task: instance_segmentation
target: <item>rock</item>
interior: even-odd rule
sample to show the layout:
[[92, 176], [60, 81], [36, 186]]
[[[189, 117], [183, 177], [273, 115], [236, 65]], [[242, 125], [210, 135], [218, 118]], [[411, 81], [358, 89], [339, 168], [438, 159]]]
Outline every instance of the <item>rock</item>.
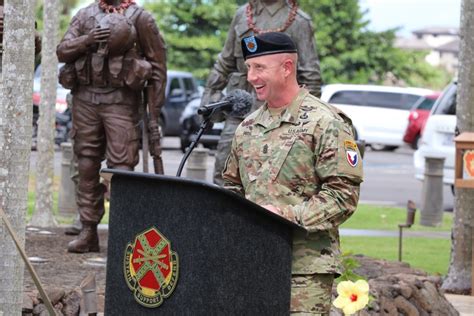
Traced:
[[[64, 296], [65, 295], [65, 291], [63, 289], [59, 288], [49, 288], [51, 289], [46, 289], [45, 291], [53, 306], [57, 304]], [[40, 294], [39, 293], [37, 297], [40, 302], [43, 302], [42, 298]]]
[[26, 293], [25, 294], [24, 292], [23, 297], [22, 314], [32, 313], [33, 312], [33, 308], [34, 306], [32, 298]]
[[69, 316], [79, 315], [81, 298], [82, 298], [80, 291], [76, 290], [73, 290], [64, 297], [62, 301], [63, 306], [62, 311], [63, 314]]
[[404, 315], [411, 316], [419, 316], [420, 314], [415, 306], [412, 305], [407, 299], [402, 296], [399, 296], [395, 298], [394, 303], [397, 309], [397, 311], [401, 311]]
[[[354, 270], [355, 273], [367, 279], [370, 287], [370, 294], [373, 298], [369, 304], [360, 314], [367, 315], [380, 315], [397, 316], [401, 315], [412, 316], [425, 316], [432, 315], [455, 316], [460, 315], [444, 296], [440, 288], [441, 282], [441, 278], [437, 276], [430, 276], [420, 270], [411, 268], [408, 264], [404, 263], [375, 259], [359, 255], [352, 257], [360, 263], [360, 267]], [[334, 296], [336, 296], [336, 284], [333, 289]]]
[[40, 303], [40, 304], [35, 305], [33, 309], [33, 315], [40, 315], [45, 311], [47, 312], [46, 306], [44, 304]]
[[400, 293], [407, 299], [409, 299], [412, 295], [413, 291], [409, 284], [408, 284], [404, 282], [400, 282]]

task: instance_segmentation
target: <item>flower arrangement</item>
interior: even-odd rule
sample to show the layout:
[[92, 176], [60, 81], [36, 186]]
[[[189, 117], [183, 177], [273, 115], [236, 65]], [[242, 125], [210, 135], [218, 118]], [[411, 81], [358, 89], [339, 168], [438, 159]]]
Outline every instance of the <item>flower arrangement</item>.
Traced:
[[333, 305], [337, 308], [341, 309], [345, 315], [351, 315], [364, 308], [368, 304], [369, 300], [369, 286], [366, 280], [357, 280], [355, 283], [351, 281], [343, 281], [338, 284], [337, 289], [338, 297], [334, 300]]

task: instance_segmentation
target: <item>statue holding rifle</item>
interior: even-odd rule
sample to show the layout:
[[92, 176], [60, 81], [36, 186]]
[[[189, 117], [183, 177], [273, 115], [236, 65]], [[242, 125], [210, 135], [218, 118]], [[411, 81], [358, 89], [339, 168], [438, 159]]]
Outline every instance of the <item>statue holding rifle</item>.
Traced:
[[72, 116], [73, 120], [72, 137], [74, 141], [74, 152], [77, 157], [79, 178], [77, 192], [77, 204], [83, 228], [79, 236], [68, 245], [68, 251], [80, 253], [99, 251], [97, 227], [104, 213], [104, 193], [106, 189], [100, 182], [99, 172], [102, 160], [106, 159], [108, 167], [125, 170], [133, 170], [139, 159], [138, 155], [140, 138], [139, 115], [141, 104], [146, 103], [148, 107], [151, 153], [155, 160], [155, 173], [164, 173], [161, 159], [160, 136], [158, 122], [161, 107], [164, 103], [166, 80], [166, 57], [165, 44], [153, 18], [150, 14], [130, 0], [99, 0], [80, 10], [73, 18], [67, 31], [57, 48], [58, 60], [67, 64], [60, 70], [59, 81], [65, 87], [71, 89], [73, 100]]

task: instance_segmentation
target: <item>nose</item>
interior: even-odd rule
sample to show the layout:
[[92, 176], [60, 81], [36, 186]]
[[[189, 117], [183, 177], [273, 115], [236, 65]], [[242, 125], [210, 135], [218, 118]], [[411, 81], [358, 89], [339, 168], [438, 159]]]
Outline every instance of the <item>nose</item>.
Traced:
[[249, 68], [251, 69], [248, 69], [247, 76], [247, 80], [250, 84], [251, 83], [255, 82], [257, 76], [256, 75], [255, 69], [254, 71], [253, 68]]

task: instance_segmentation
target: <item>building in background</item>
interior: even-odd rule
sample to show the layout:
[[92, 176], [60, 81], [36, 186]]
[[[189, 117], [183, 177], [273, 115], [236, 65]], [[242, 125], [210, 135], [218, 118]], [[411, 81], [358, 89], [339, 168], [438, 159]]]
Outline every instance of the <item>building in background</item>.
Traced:
[[402, 49], [413, 50], [423, 50], [429, 52], [425, 59], [429, 63], [434, 66], [439, 66], [443, 67], [448, 71], [453, 74], [457, 73], [459, 58], [460, 41], [459, 34], [459, 28], [447, 27], [429, 27], [417, 30], [412, 32], [413, 36], [409, 38], [397, 38], [394, 45]]

